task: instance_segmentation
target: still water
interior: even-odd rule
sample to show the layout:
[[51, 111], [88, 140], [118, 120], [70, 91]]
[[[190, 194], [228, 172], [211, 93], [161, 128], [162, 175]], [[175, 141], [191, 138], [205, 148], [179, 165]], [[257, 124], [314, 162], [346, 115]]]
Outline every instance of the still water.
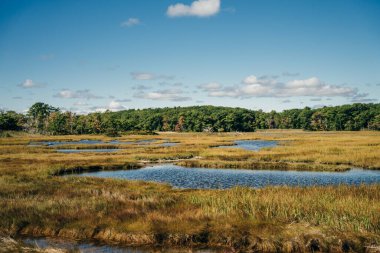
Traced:
[[147, 139], [145, 140], [139, 140], [134, 142], [130, 141], [110, 140], [112, 141], [93, 140], [89, 140], [69, 141], [51, 141], [33, 142], [29, 143], [29, 146], [50, 146], [55, 147], [53, 146], [70, 145], [86, 145], [107, 144], [148, 144], [154, 142], [158, 140], [151, 139]]
[[[130, 141], [126, 141], [112, 140], [110, 141], [92, 140], [66, 141], [55, 141], [37, 142], [33, 142], [29, 143], [29, 146], [44, 146], [53, 147], [65, 145], [85, 145], [108, 144], [128, 144], [143, 145], [147, 145], [159, 141], [155, 139], [146, 139], [144, 140], [138, 140], [134, 142]], [[77, 153], [90, 152], [103, 153], [116, 152], [121, 149], [110, 148], [110, 149], [101, 148], [103, 149], [83, 148], [85, 149], [57, 149], [57, 152], [62, 153]], [[171, 142], [167, 141], [156, 145], [163, 147], [170, 147], [178, 145], [178, 143]]]
[[[164, 248], [138, 247], [127, 247], [108, 245], [104, 245], [96, 243], [90, 242], [80, 242], [72, 240], [66, 240], [55, 238], [25, 238], [21, 240], [28, 245], [34, 246], [41, 249], [50, 249], [48, 248], [63, 249], [69, 251], [85, 253], [159, 253], [163, 252], [172, 253], [218, 253], [223, 251], [218, 250], [208, 249], [186, 249]], [[50, 251], [53, 252], [53, 250]]]
[[272, 185], [277, 186], [310, 186], [317, 185], [322, 186], [344, 184], [352, 185], [380, 183], [380, 171], [354, 169], [344, 172], [317, 172], [295, 171], [256, 170], [228, 169], [187, 168], [170, 164], [165, 164], [161, 165], [151, 166], [140, 169], [134, 170], [104, 171], [77, 174], [80, 176], [87, 176], [107, 178], [113, 178], [133, 180], [154, 181], [154, 182], [167, 183], [177, 188], [206, 189], [221, 189], [230, 188], [236, 186], [244, 186], [258, 188]]
[[216, 148], [241, 148], [247, 150], [255, 151], [259, 151], [260, 149], [265, 148], [273, 147], [277, 146], [277, 142], [275, 141], [255, 140], [238, 140], [233, 142], [236, 145], [230, 146], [219, 146]]
[[89, 152], [102, 153], [106, 153], [115, 152], [121, 149], [58, 149], [57, 152], [62, 153], [80, 153]]

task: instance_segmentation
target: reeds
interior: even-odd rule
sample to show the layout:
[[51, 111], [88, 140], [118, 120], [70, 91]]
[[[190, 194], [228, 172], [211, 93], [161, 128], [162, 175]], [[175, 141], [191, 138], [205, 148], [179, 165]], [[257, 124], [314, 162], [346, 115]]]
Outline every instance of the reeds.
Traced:
[[[318, 248], [323, 251], [343, 251], [344, 246], [352, 251], [364, 252], [367, 245], [380, 245], [380, 185], [313, 187], [268, 187], [259, 190], [239, 187], [227, 190], [179, 190], [163, 184], [109, 179], [77, 177], [61, 177], [57, 175], [77, 170], [136, 168], [143, 162], [183, 159], [179, 163], [186, 166], [228, 168], [316, 170], [343, 170], [351, 167], [380, 168], [379, 156], [380, 134], [376, 132], [334, 132], [322, 133], [295, 131], [267, 131], [247, 134], [220, 134], [162, 133], [157, 136], [145, 136], [146, 139], [168, 140], [181, 143], [173, 147], [161, 147], [153, 143], [146, 145], [126, 145], [117, 153], [60, 154], [50, 147], [27, 147], [29, 141], [42, 140], [63, 140], [96, 139], [110, 140], [114, 138], [98, 136], [75, 136], [53, 137], [24, 135], [0, 139], [0, 232], [8, 234], [19, 234], [67, 237], [79, 239], [95, 239], [107, 242], [117, 242], [127, 244], [167, 244], [181, 246], [205, 245], [226, 247], [251, 251], [268, 251], [303, 252]], [[232, 142], [236, 139], [266, 139], [279, 141], [279, 147], [253, 152], [236, 149], [223, 149], [211, 147]], [[123, 136], [122, 140], [141, 140], [144, 136]]]

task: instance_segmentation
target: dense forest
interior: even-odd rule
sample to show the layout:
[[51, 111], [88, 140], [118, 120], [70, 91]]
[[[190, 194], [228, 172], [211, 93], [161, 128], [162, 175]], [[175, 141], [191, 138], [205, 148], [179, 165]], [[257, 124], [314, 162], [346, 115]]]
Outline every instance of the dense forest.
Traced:
[[116, 112], [92, 113], [85, 115], [77, 115], [71, 112], [63, 112], [56, 108], [47, 104], [39, 102], [31, 106], [27, 114], [22, 114], [11, 111], [0, 111], [0, 131], [12, 130], [55, 135], [62, 134], [98, 134], [117, 135], [122, 132], [137, 131], [171, 131], [184, 132], [188, 131], [199, 132], [226, 132], [237, 131], [246, 132], [258, 129], [301, 129], [314, 131], [345, 130], [355, 131], [360, 130], [380, 130], [380, 104], [355, 104], [313, 109], [309, 108], [284, 110], [283, 112], [267, 112], [236, 108], [209, 106], [201, 106], [146, 109], [133, 109]]

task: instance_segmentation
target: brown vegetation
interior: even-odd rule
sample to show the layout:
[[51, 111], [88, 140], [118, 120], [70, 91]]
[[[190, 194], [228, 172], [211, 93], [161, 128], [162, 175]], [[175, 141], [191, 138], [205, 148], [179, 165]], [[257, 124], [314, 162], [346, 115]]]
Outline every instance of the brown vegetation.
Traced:
[[[380, 134], [376, 132], [339, 132], [266, 131], [246, 134], [187, 134], [163, 133], [157, 136], [124, 136], [119, 140], [158, 139], [157, 143], [151, 143], [146, 145], [122, 144], [115, 145], [122, 150], [114, 153], [84, 153], [66, 154], [56, 153], [53, 147], [27, 147], [29, 141], [95, 139], [111, 140], [111, 138], [99, 136], [65, 136], [51, 137], [36, 135], [29, 135], [0, 139], [0, 232], [12, 235], [22, 234], [38, 236], [51, 236], [81, 239], [94, 239], [109, 243], [114, 242], [133, 245], [153, 244], [158, 245], [225, 247], [227, 248], [255, 252], [302, 252], [306, 251], [363, 252], [380, 243], [380, 185], [321, 187], [269, 187], [261, 189], [237, 188], [226, 190], [181, 190], [162, 184], [111, 179], [76, 177], [61, 177], [56, 175], [75, 170], [124, 169], [136, 168], [144, 162], [185, 159], [179, 162], [187, 165], [250, 168], [258, 168], [287, 169], [292, 168], [332, 170], [342, 167], [380, 168], [379, 150]], [[210, 148], [222, 144], [231, 144], [234, 139], [264, 139], [280, 141], [278, 147], [255, 152], [233, 149]], [[181, 143], [177, 147], [161, 147], [156, 144], [168, 140]]]

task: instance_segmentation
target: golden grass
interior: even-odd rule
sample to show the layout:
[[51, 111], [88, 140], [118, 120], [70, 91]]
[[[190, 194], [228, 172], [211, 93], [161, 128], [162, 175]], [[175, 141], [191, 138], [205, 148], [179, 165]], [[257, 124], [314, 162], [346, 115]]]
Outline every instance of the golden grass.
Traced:
[[[246, 133], [238, 134], [234, 133], [214, 134], [188, 133], [162, 133], [156, 136], [125, 136], [117, 139], [123, 141], [136, 141], [144, 139], [153, 139], [158, 141], [147, 145], [125, 144], [98, 144], [89, 146], [84, 144], [74, 145], [67, 145], [56, 147], [30, 147], [26, 146], [29, 142], [47, 141], [51, 140], [70, 141], [85, 139], [110, 141], [116, 138], [92, 135], [74, 136], [56, 136], [52, 137], [37, 135], [31, 136], [27, 135], [19, 137], [0, 139], [0, 160], [6, 158], [27, 159], [38, 154], [38, 161], [55, 164], [59, 161], [75, 161], [82, 160], [89, 161], [98, 160], [100, 156], [114, 160], [143, 161], [174, 160], [201, 157], [197, 161], [185, 162], [181, 165], [190, 166], [240, 168], [249, 168], [260, 169], [264, 168], [281, 169], [312, 170], [343, 170], [353, 167], [360, 167], [370, 169], [380, 169], [380, 132], [306, 132], [295, 130], [277, 130], [275, 131], [261, 131], [254, 133]], [[234, 140], [242, 139], [249, 139], [274, 140], [279, 142], [279, 147], [269, 148], [256, 152], [233, 148], [212, 148], [219, 145], [232, 145]], [[99, 155], [95, 153], [87, 154], [61, 154], [54, 152], [56, 148], [80, 149], [89, 148], [120, 148], [118, 152]], [[177, 142], [180, 144], [173, 147], [159, 147], [164, 141]]]
[[[380, 244], [380, 185], [320, 187], [269, 187], [262, 189], [234, 188], [229, 190], [184, 190], [172, 189], [169, 185], [110, 179], [75, 177], [60, 177], [55, 175], [72, 170], [111, 169], [130, 169], [150, 161], [164, 161], [173, 160], [188, 166], [276, 169], [337, 170], [352, 167], [380, 169], [380, 134], [376, 132], [313, 132], [291, 131], [261, 131], [255, 133], [223, 134], [161, 133], [157, 136], [124, 136], [117, 139], [131, 141], [146, 139], [158, 139], [157, 143], [145, 145], [112, 145], [123, 149], [114, 153], [86, 153], [64, 154], [55, 152], [55, 147], [30, 147], [26, 145], [31, 141], [97, 139], [108, 140], [115, 139], [101, 136], [33, 136], [25, 135], [0, 139], [0, 233], [66, 237], [80, 239], [91, 239], [128, 244], [165, 244], [181, 246], [205, 245], [226, 247], [250, 251], [265, 251], [304, 252], [318, 249], [322, 251], [342, 251], [347, 247], [353, 251], [364, 251], [366, 246]], [[279, 141], [280, 145], [274, 148], [253, 152], [237, 149], [211, 148], [218, 145], [231, 144], [236, 139], [262, 139]], [[173, 147], [161, 147], [156, 144], [167, 140], [181, 143]], [[71, 148], [84, 148], [75, 145]]]

